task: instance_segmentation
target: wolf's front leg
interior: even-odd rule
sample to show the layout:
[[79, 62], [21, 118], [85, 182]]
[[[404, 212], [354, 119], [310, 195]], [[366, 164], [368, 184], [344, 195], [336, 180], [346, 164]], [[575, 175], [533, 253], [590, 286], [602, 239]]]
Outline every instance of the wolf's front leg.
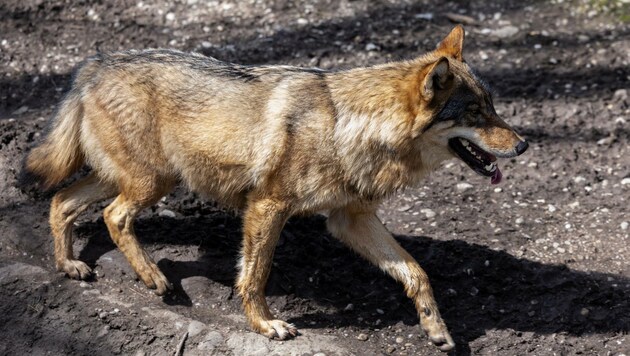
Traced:
[[328, 221], [328, 228], [330, 232], [362, 256], [378, 266], [398, 281], [402, 282], [409, 297], [413, 300], [420, 318], [422, 327], [430, 339], [440, 350], [445, 351], [451, 350], [455, 345], [441, 317], [426, 273], [419, 265], [394, 239], [375, 214], [375, 207], [357, 205], [331, 211]]
[[240, 272], [237, 283], [237, 288], [243, 300], [243, 305], [248, 322], [254, 330], [270, 338], [283, 340], [297, 335], [297, 329], [293, 325], [280, 320], [276, 320], [271, 313], [266, 302], [264, 293], [265, 287], [272, 263], [273, 255], [280, 233], [288, 217], [287, 210], [284, 203], [271, 199], [249, 200], [244, 216], [244, 235], [240, 265]]

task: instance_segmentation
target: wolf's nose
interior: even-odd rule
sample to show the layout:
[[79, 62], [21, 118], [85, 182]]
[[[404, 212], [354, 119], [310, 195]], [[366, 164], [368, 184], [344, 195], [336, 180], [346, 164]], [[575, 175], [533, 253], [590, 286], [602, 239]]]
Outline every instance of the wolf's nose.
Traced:
[[527, 141], [521, 141], [516, 147], [516, 151], [517, 155], [520, 155], [526, 151], [528, 147], [529, 146]]

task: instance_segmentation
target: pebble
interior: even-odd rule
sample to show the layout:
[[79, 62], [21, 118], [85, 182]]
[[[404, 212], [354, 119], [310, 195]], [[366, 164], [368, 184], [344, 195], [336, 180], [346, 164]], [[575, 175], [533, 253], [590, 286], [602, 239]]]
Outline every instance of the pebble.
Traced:
[[326, 356], [326, 354], [321, 352], [320, 352], [313, 354], [313, 356]]
[[376, 311], [377, 313], [383, 315], [384, 313], [385, 312], [381, 309], [378, 309], [377, 307]]
[[626, 101], [628, 98], [628, 93], [626, 89], [619, 89], [615, 91], [613, 95], [613, 101]]
[[212, 47], [212, 43], [207, 41], [203, 41], [201, 44], [202, 47], [205, 48], [210, 48]]
[[402, 337], [397, 337], [395, 340], [395, 342], [399, 344], [404, 342], [404, 338]]
[[590, 38], [588, 36], [584, 35], [578, 35], [578, 41], [582, 43], [584, 43], [590, 41]]
[[193, 337], [201, 333], [205, 328], [205, 324], [201, 322], [194, 320], [193, 319], [188, 326], [187, 330], [189, 334], [189, 337]]
[[171, 12], [167, 13], [165, 17], [167, 21], [174, 21], [175, 19], [175, 14]]
[[623, 185], [627, 185], [630, 184], [630, 178], [625, 178], [621, 180], [621, 184]]
[[547, 206], [549, 212], [554, 212], [558, 209], [553, 205], [549, 204], [548, 207]]
[[525, 220], [521, 217], [520, 217], [515, 220], [515, 224], [522, 224], [524, 221]]
[[456, 185], [456, 189], [459, 191], [465, 191], [469, 189], [473, 188], [473, 185], [468, 183], [459, 183]]
[[404, 205], [400, 207], [397, 210], [400, 212], [402, 212], [410, 210], [413, 206], [409, 205]]
[[389, 346], [386, 351], [388, 352], [386, 353], [390, 353], [390, 354], [396, 351], [396, 347], [394, 346]]
[[198, 344], [197, 349], [202, 350], [214, 350], [214, 349], [222, 344], [224, 340], [222, 334], [216, 331], [212, 331], [210, 332], [204, 336], [203, 340]]
[[80, 283], [80, 287], [83, 288], [89, 288], [90, 286], [90, 284], [84, 281], [81, 281]]
[[365, 50], [368, 51], [376, 51], [380, 48], [378, 46], [373, 43], [369, 43], [365, 46]]
[[304, 18], [301, 18], [297, 19], [297, 24], [300, 25], [306, 25], [310, 22], [306, 19]]
[[620, 228], [623, 230], [627, 230], [629, 226], [629, 223], [625, 221], [620, 224]]
[[29, 109], [29, 107], [27, 106], [22, 106], [16, 110], [13, 113], [12, 111], [12, 115], [20, 115], [26, 113]]
[[470, 295], [473, 296], [474, 296], [478, 295], [479, 291], [476, 287], [472, 287], [470, 291]]
[[[434, 14], [432, 13], [418, 13], [417, 15], [416, 13], [414, 17], [417, 19], [430, 20], [431, 20], [434, 18]], [[394, 349], [395, 351], [395, 348]]]
[[485, 61], [489, 59], [489, 57], [487, 53], [483, 51], [479, 51], [479, 56], [481, 60]]
[[508, 38], [513, 36], [517, 34], [519, 31], [518, 27], [510, 25], [495, 30], [491, 32], [491, 34], [497, 37], [502, 38]]
[[172, 211], [167, 209], [163, 209], [158, 215], [162, 217], [175, 218], [176, 216], [175, 212]]
[[433, 210], [426, 208], [422, 209], [419, 211], [426, 216], [425, 217], [429, 219], [435, 217], [436, 215], [436, 214]]
[[369, 337], [367, 334], [361, 333], [357, 336], [357, 338], [358, 340], [363, 341], [367, 341]]
[[350, 311], [354, 310], [354, 305], [351, 303], [349, 303], [344, 309], [344, 311]]
[[582, 308], [580, 312], [581, 315], [583, 316], [587, 316], [589, 313], [590, 312], [588, 308]]

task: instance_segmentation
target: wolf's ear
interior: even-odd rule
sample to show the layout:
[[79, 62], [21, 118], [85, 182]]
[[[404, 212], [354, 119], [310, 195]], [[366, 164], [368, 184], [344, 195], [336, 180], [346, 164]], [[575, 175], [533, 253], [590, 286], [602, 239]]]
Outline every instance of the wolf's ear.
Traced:
[[464, 29], [461, 25], [457, 25], [449, 34], [449, 35], [440, 42], [437, 47], [437, 51], [461, 61], [463, 60], [462, 53], [463, 49], [464, 35]]
[[429, 102], [435, 97], [437, 92], [448, 88], [453, 78], [453, 74], [451, 73], [448, 58], [443, 57], [428, 66], [427, 73], [423, 80], [422, 90], [422, 94], [425, 100]]

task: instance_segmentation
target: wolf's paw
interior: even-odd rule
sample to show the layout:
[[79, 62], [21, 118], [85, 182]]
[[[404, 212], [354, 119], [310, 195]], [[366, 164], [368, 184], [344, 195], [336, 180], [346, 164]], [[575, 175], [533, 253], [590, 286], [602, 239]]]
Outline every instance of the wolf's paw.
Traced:
[[81, 261], [77, 260], [72, 260], [68, 259], [57, 265], [58, 271], [63, 272], [71, 278], [80, 280], [84, 280], [89, 278], [92, 274], [92, 270], [88, 265]]
[[281, 320], [266, 320], [260, 322], [260, 328], [259, 332], [264, 335], [271, 339], [278, 340], [285, 340], [289, 338], [294, 337], [298, 335], [298, 331], [296, 327], [292, 324], [287, 323]]
[[429, 335], [429, 338], [432, 343], [442, 351], [448, 351], [452, 350], [455, 346], [455, 344], [452, 338], [448, 332], [444, 331], [437, 334], [431, 335]]
[[151, 289], [155, 289], [155, 295], [161, 295], [165, 294], [168, 290], [172, 290], [172, 285], [160, 270], [158, 266], [153, 263], [151, 263], [140, 271], [136, 271], [140, 278], [147, 287]]
[[437, 320], [432, 317], [425, 317], [421, 322], [422, 328], [428, 337], [431, 342], [438, 348], [442, 351], [448, 351], [452, 350], [456, 346], [446, 327], [443, 321], [439, 317]]

